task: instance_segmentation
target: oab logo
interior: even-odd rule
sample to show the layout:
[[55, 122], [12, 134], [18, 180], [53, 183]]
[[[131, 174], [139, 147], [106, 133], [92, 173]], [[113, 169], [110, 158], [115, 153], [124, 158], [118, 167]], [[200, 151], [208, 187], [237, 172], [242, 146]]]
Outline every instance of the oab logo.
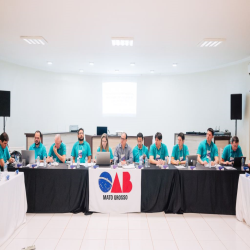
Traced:
[[[113, 183], [112, 176], [107, 172], [102, 172], [100, 176], [98, 182], [99, 180], [99, 186], [102, 192], [107, 193], [110, 191], [112, 193], [130, 193], [132, 189], [132, 183], [130, 180], [130, 173], [128, 172], [123, 172], [122, 175], [122, 185], [121, 187], [120, 181], [118, 177], [118, 175], [116, 172], [115, 178]], [[128, 195], [103, 195], [103, 199], [106, 200], [126, 200], [128, 199]]]

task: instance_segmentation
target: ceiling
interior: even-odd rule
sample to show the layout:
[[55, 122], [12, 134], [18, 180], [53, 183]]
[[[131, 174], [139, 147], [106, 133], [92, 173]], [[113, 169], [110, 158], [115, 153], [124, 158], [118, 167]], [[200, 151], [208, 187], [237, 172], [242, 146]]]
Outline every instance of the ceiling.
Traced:
[[[80, 74], [79, 70], [83, 69], [83, 74], [91, 74], [104, 75], [117, 74], [114, 70], [118, 70], [120, 75], [148, 75], [152, 69], [157, 74], [183, 74], [208, 70], [232, 63], [250, 56], [250, 0], [212, 0], [208, 1], [198, 0], [128, 0], [124, 2], [120, 0], [44, 0], [40, 1], [34, 0], [0, 0], [0, 60], [38, 69], [56, 72]], [[134, 37], [134, 47], [112, 47], [111, 42], [111, 37]], [[196, 45], [204, 38], [226, 38], [225, 42], [215, 48], [201, 48]], [[49, 42], [45, 46], [37, 45], [29, 45], [19, 38], [22, 36], [42, 36]], [[48, 65], [46, 61], [52, 61], [53, 65]], [[94, 66], [90, 66], [88, 62], [94, 62]], [[178, 67], [173, 67], [172, 63], [177, 63]], [[135, 66], [129, 66], [133, 62]]]

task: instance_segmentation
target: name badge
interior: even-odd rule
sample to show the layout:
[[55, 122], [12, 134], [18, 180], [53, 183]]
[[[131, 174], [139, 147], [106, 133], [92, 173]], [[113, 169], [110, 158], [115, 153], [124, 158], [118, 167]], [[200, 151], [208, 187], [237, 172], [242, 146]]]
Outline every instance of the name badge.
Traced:
[[207, 151], [207, 157], [210, 158], [211, 158], [211, 153], [208, 149]]
[[81, 158], [82, 158], [82, 150], [79, 150], [78, 153], [78, 157]]
[[160, 155], [157, 154], [156, 156], [156, 160], [160, 160]]
[[121, 154], [121, 161], [125, 161], [125, 154]]

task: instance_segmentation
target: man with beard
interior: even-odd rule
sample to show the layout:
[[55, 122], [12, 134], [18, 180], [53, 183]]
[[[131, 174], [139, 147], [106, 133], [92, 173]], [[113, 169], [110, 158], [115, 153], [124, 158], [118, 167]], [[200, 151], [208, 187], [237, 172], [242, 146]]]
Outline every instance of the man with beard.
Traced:
[[85, 163], [85, 157], [88, 157], [88, 163], [92, 162], [91, 161], [91, 151], [89, 143], [86, 141], [84, 141], [84, 131], [81, 127], [78, 131], [78, 142], [76, 142], [73, 146], [71, 154], [72, 158], [73, 156], [73, 161], [74, 163], [77, 162], [77, 158], [79, 157], [80, 161], [80, 163]]
[[34, 143], [30, 146], [29, 150], [34, 150], [35, 152], [35, 158], [36, 160], [39, 155], [40, 160], [43, 161], [44, 157], [47, 157], [47, 154], [45, 146], [41, 143], [41, 136], [42, 136], [40, 131], [36, 131], [35, 134], [34, 139]]

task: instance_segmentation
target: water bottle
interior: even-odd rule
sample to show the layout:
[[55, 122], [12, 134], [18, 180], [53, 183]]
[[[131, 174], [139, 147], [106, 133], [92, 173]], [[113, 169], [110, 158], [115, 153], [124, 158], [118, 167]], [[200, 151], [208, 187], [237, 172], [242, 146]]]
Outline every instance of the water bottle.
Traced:
[[165, 165], [168, 165], [168, 159], [166, 155], [165, 160]]
[[43, 161], [44, 159], [44, 167], [46, 167], [46, 157], [45, 155]]
[[140, 156], [139, 159], [139, 165], [142, 165], [143, 160], [143, 156]]
[[149, 167], [148, 166], [148, 158], [146, 156], [145, 161], [145, 168]]
[[77, 168], [80, 168], [80, 159], [81, 158], [77, 157]]
[[188, 168], [188, 157], [186, 157], [186, 160], [185, 167]]
[[39, 167], [40, 163], [40, 157], [38, 155], [37, 160], [37, 167]]
[[211, 157], [209, 157], [209, 168], [211, 168]]
[[244, 171], [245, 162], [243, 156], [241, 159], [241, 170]]
[[85, 159], [86, 167], [88, 166], [88, 157], [86, 155]]
[[73, 163], [73, 157], [71, 155], [70, 160], [70, 165], [74, 164]]
[[7, 165], [7, 163], [4, 163], [4, 171], [5, 173], [8, 172]]
[[16, 158], [16, 162], [19, 163], [19, 155], [17, 155]]

